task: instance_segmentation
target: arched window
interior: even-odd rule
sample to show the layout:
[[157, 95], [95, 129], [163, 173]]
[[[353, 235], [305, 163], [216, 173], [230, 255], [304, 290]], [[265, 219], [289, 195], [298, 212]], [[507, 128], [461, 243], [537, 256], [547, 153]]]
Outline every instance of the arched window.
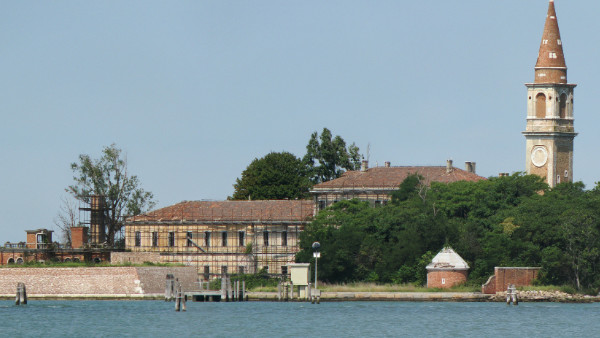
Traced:
[[563, 94], [560, 95], [559, 108], [559, 117], [562, 119], [566, 118], [566, 113], [567, 99], [567, 95], [563, 93]]
[[8, 258], [7, 263], [8, 264], [14, 264], [15, 262], [14, 258], [10, 257], [12, 258]]
[[538, 93], [536, 96], [536, 108], [535, 106], [536, 114], [536, 118], [545, 118], [546, 116], [546, 96], [542, 93]]
[[17, 262], [15, 263], [20, 265], [24, 263], [24, 262], [23, 258], [19, 257], [18, 257], [16, 261]]
[[78, 263], [80, 262], [80, 259], [78, 257], [74, 257], [73, 260], [73, 262]]
[[71, 258], [65, 258], [63, 262], [68, 263], [72, 261]]
[[97, 257], [96, 256], [93, 260], [95, 264], [101, 263], [102, 259], [101, 261], [101, 258]]

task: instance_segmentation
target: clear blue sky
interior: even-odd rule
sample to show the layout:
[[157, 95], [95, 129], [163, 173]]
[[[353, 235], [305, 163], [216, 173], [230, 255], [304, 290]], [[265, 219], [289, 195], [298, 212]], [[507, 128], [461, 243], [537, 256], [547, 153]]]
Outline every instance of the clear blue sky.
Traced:
[[[288, 151], [303, 157], [310, 134], [325, 127], [360, 147], [363, 153], [370, 143], [370, 165], [391, 161], [393, 165], [442, 165], [451, 157], [461, 169], [466, 161], [476, 161], [478, 174], [485, 176], [525, 170], [525, 151], [526, 81], [531, 83], [548, 4], [548, 0], [378, 1], [343, 1], [1, 1], [0, 11], [0, 242], [25, 240], [25, 229], [52, 228], [65, 189], [73, 180], [69, 165], [83, 152], [97, 158], [104, 146], [115, 143], [127, 153], [130, 172], [139, 176], [145, 189], [154, 192], [160, 208], [184, 200], [223, 199], [232, 194], [234, 181], [253, 159], [274, 151]], [[600, 177], [600, 156], [596, 156], [600, 142], [598, 106], [598, 43], [600, 1], [555, 1], [571, 83], [579, 84], [575, 91], [575, 147], [574, 176], [591, 188]]]

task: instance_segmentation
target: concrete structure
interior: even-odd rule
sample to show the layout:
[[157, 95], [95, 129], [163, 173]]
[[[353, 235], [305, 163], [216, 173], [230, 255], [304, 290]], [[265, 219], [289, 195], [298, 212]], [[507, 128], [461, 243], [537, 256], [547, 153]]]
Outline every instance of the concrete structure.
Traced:
[[427, 288], [451, 288], [452, 286], [464, 283], [467, 279], [467, 273], [469, 269], [469, 265], [450, 247], [445, 247], [433, 258], [430, 264], [426, 266], [427, 272]]
[[493, 294], [506, 291], [508, 286], [512, 284], [516, 286], [516, 287], [532, 285], [533, 280], [537, 278], [540, 268], [538, 267], [495, 267], [495, 271], [494, 275], [490, 277], [486, 283], [482, 285], [482, 293], [487, 294]]
[[311, 191], [317, 211], [323, 209], [339, 200], [358, 199], [371, 202], [375, 206], [387, 203], [391, 198], [390, 193], [398, 189], [400, 185], [409, 175], [416, 174], [423, 176], [425, 186], [435, 182], [448, 183], [460, 181], [477, 181], [485, 179], [475, 173], [476, 162], [465, 162], [465, 170], [454, 168], [452, 160], [448, 160], [446, 166], [415, 166], [393, 167], [390, 162], [386, 162], [384, 167], [368, 168], [368, 161], [363, 161], [361, 171], [347, 171], [340, 178], [318, 184], [313, 187]]
[[255, 273], [264, 268], [270, 274], [288, 274], [288, 264], [293, 263], [298, 249], [299, 234], [313, 215], [314, 208], [311, 201], [303, 200], [270, 200], [268, 201], [203, 201], [183, 202], [142, 215], [130, 218], [125, 225], [126, 248], [134, 253], [153, 252], [159, 254], [160, 262], [180, 263], [195, 267], [205, 281], [219, 276], [223, 273]]
[[523, 133], [526, 139], [526, 173], [535, 174], [545, 178], [548, 184], [552, 187], [559, 183], [573, 181], [573, 142], [575, 137], [573, 108], [574, 100], [574, 89], [576, 85], [567, 83], [567, 69], [563, 51], [563, 44], [561, 39], [553, 0], [550, 0], [548, 11], [536, 66], [534, 83], [526, 83], [528, 97], [526, 129]]

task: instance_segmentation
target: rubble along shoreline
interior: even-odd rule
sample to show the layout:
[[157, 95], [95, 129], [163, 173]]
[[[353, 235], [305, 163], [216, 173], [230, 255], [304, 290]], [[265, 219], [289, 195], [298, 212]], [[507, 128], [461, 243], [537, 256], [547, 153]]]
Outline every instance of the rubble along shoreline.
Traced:
[[[506, 302], [506, 292], [499, 292], [495, 294], [486, 294], [475, 292], [321, 292], [321, 301], [393, 301], [416, 302]], [[153, 293], [155, 294], [29, 294], [28, 298], [32, 301], [41, 300], [117, 300], [121, 301], [136, 300], [164, 300], [164, 294]], [[589, 303], [600, 302], [600, 296], [573, 294], [557, 291], [518, 291], [519, 302], [548, 302], [571, 303]], [[278, 292], [247, 292], [248, 301], [278, 301]], [[0, 300], [15, 300], [15, 294], [0, 294]], [[301, 302], [309, 300], [293, 298], [288, 301], [295, 302]]]

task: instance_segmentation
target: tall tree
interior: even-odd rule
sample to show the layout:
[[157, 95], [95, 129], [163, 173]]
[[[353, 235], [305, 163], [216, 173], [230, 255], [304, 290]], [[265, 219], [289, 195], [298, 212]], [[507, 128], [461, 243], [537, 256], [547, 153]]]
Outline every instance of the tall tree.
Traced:
[[307, 175], [306, 168], [301, 160], [288, 152], [272, 152], [259, 159], [254, 159], [242, 173], [242, 177], [236, 179], [234, 186], [234, 193], [231, 199], [236, 200], [244, 200], [251, 199], [255, 200], [274, 199], [288, 199], [305, 198], [311, 185]]
[[90, 203], [90, 195], [100, 195], [105, 197], [107, 207], [104, 216], [108, 245], [114, 245], [115, 234], [123, 227], [123, 217], [138, 215], [154, 207], [153, 194], [144, 190], [137, 176], [128, 174], [127, 159], [121, 155], [122, 151], [113, 144], [104, 148], [100, 159], [92, 159], [89, 155], [83, 154], [79, 155], [79, 162], [71, 164], [75, 183], [65, 190], [70, 193], [77, 199], [86, 203]]
[[334, 179], [340, 177], [345, 170], [358, 170], [360, 167], [361, 157], [359, 153], [359, 148], [353, 143], [347, 147], [345, 142], [339, 135], [332, 138], [332, 134], [329, 129], [324, 128], [320, 136], [315, 131], [311, 136], [306, 148], [307, 152], [303, 159], [310, 172], [311, 181], [316, 184]]

